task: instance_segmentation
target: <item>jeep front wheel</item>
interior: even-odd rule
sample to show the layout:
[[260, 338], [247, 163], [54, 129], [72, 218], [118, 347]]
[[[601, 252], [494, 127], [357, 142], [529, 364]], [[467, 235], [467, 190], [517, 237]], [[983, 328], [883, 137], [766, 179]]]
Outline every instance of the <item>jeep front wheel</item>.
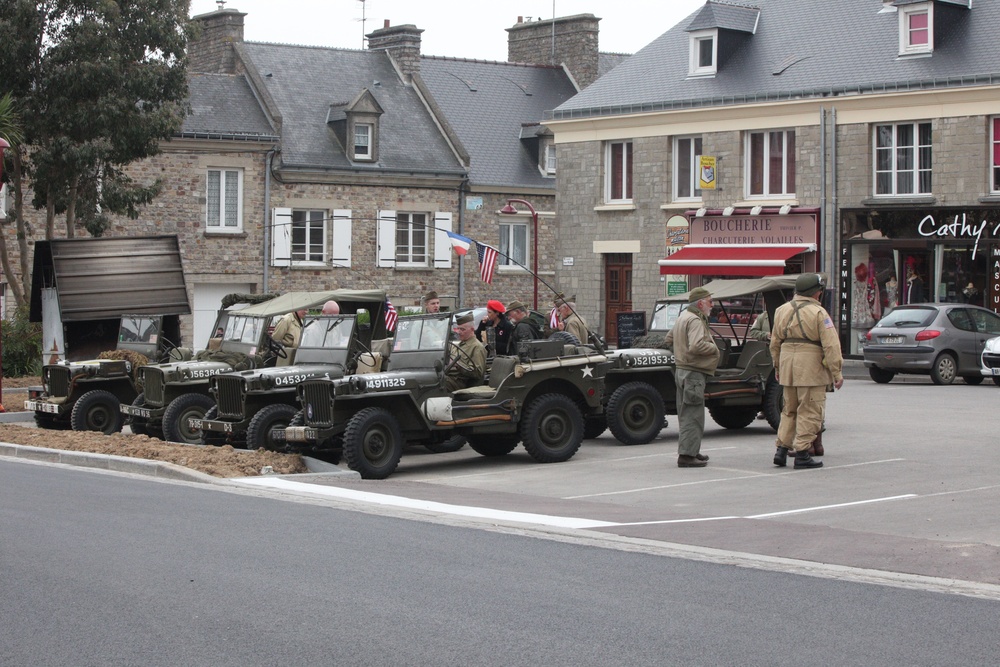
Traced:
[[449, 438], [442, 442], [430, 442], [425, 444], [425, 448], [434, 453], [447, 453], [459, 451], [464, 447], [467, 441], [465, 437], [457, 435]]
[[93, 390], [83, 394], [73, 407], [70, 420], [72, 429], [76, 431], [98, 431], [108, 435], [118, 432], [122, 429], [122, 424], [119, 399], [112, 393], [102, 390]]
[[572, 399], [561, 394], [545, 394], [534, 400], [526, 409], [520, 425], [520, 434], [524, 447], [535, 460], [543, 463], [562, 462], [571, 458], [582, 444], [584, 421], [580, 408]]
[[[266, 406], [256, 413], [249, 423], [246, 438], [246, 448], [252, 451], [261, 448], [272, 451], [278, 451], [278, 446], [273, 435], [274, 430], [284, 431], [296, 414], [295, 407], [284, 404], [272, 404]], [[282, 434], [280, 449], [284, 449], [285, 442]]]
[[779, 427], [783, 408], [783, 387], [772, 375], [768, 380], [766, 385], [763, 408], [762, 410], [769, 425], [777, 432]]
[[638, 445], [650, 443], [663, 428], [665, 412], [663, 398], [654, 387], [644, 382], [631, 382], [623, 385], [614, 392], [608, 402], [607, 411], [607, 419], [610, 430], [618, 441], [626, 445]]
[[363, 479], [384, 479], [394, 472], [401, 457], [403, 445], [403, 440], [398, 422], [388, 410], [376, 407], [369, 407], [359, 411], [349, 419], [344, 434], [344, 455], [350, 468], [358, 472]]
[[166, 408], [163, 415], [162, 428], [165, 440], [187, 444], [201, 444], [201, 429], [192, 429], [189, 423], [189, 419], [203, 419], [208, 410], [215, 406], [215, 401], [210, 397], [200, 394], [183, 394], [171, 402]]
[[490, 457], [497, 457], [507, 455], [517, 447], [519, 441], [517, 436], [487, 434], [485, 435], [470, 436], [467, 438], [470, 448], [480, 455]]
[[[147, 420], [136, 416], [130, 416], [126, 418], [125, 423], [130, 426], [131, 432], [135, 435], [143, 435], [147, 434]], [[140, 392], [136, 398], [132, 401], [131, 405], [134, 407], [140, 407], [144, 406], [145, 400], [145, 396], [144, 392]]]

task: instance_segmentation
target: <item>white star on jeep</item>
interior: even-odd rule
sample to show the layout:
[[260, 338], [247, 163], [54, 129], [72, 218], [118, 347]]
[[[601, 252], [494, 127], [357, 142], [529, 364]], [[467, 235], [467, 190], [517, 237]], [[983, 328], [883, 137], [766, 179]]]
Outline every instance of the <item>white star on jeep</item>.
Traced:
[[593, 369], [590, 365], [586, 366], [582, 369], [583, 376], [584, 378], [589, 377], [593, 378]]

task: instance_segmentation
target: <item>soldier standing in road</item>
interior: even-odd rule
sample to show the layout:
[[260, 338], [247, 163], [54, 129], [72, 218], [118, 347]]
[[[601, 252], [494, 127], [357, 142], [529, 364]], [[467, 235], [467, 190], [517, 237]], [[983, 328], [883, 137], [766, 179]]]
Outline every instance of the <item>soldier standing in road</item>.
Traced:
[[820, 274], [809, 273], [798, 276], [795, 285], [796, 297], [777, 309], [771, 338], [770, 349], [776, 371], [776, 377], [783, 387], [784, 402], [773, 463], [781, 467], [786, 466], [789, 449], [793, 450], [795, 455], [794, 468], [818, 468], [824, 464], [810, 457], [809, 449], [820, 432], [823, 423], [827, 388], [831, 385], [837, 389], [842, 387], [844, 380], [842, 372], [843, 360], [838, 334], [831, 317], [818, 300], [824, 288], [825, 278]]
[[307, 308], [288, 313], [281, 318], [276, 326], [272, 335], [273, 340], [283, 346], [285, 353], [285, 357], [278, 357], [276, 366], [285, 366], [292, 365], [296, 348], [298, 347], [302, 331], [303, 319], [308, 312]]
[[459, 339], [453, 352], [458, 358], [450, 367], [446, 374], [445, 387], [448, 391], [452, 392], [462, 388], [481, 385], [485, 376], [486, 368], [486, 350], [475, 334], [472, 315], [468, 314], [457, 318], [454, 329]]
[[710, 457], [699, 453], [705, 425], [705, 401], [704, 396], [707, 378], [714, 375], [720, 359], [721, 353], [713, 338], [708, 322], [708, 315], [712, 312], [713, 301], [707, 289], [699, 287], [691, 291], [689, 297], [691, 302], [679, 316], [675, 324], [666, 337], [666, 345], [673, 350], [676, 361], [675, 375], [678, 418], [678, 467], [705, 467]]

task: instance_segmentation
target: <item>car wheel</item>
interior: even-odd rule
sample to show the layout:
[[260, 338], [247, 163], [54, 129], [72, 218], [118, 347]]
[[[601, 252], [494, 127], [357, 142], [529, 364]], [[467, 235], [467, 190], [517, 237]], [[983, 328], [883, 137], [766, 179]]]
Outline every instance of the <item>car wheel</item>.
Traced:
[[119, 399], [112, 393], [102, 390], [93, 390], [82, 395], [72, 408], [70, 424], [74, 431], [98, 431], [108, 435], [121, 431], [122, 425]]
[[964, 379], [966, 384], [971, 385], [981, 385], [985, 378], [981, 375], [977, 375], [975, 376], [965, 376]]
[[953, 356], [949, 353], [941, 353], [935, 361], [931, 369], [931, 378], [934, 383], [940, 385], [949, 385], [953, 383], [957, 375], [957, 362]]
[[452, 436], [443, 442], [433, 443], [426, 443], [425, 446], [428, 450], [434, 453], [446, 453], [459, 451], [464, 447], [467, 441], [464, 436]]
[[881, 384], [888, 384], [894, 377], [896, 373], [882, 369], [876, 366], [868, 367], [870, 376], [874, 382]]
[[249, 423], [246, 439], [246, 448], [252, 451], [262, 448], [271, 451], [283, 450], [285, 442], [283, 436], [279, 447], [273, 436], [273, 431], [278, 430], [283, 432], [297, 412], [295, 407], [285, 404], [272, 404], [266, 406], [256, 413]]
[[350, 468], [358, 472], [363, 479], [384, 479], [394, 472], [401, 457], [403, 446], [403, 440], [398, 422], [388, 410], [376, 407], [369, 407], [359, 411], [349, 419], [344, 434], [344, 455]]
[[[131, 432], [135, 435], [147, 435], [147, 420], [141, 418], [139, 417], [131, 416], [126, 419], [126, 423], [130, 426]], [[140, 392], [132, 402], [132, 406], [137, 407], [143, 406], [145, 402], [145, 397], [144, 392]]]
[[165, 440], [187, 444], [201, 444], [201, 429], [192, 429], [189, 423], [189, 419], [203, 419], [208, 410], [215, 406], [215, 401], [211, 398], [202, 394], [190, 394], [183, 394], [171, 402], [164, 411], [162, 423], [162, 430]]
[[486, 435], [472, 436], [468, 437], [468, 442], [471, 449], [482, 456], [493, 457], [497, 457], [507, 455], [517, 447], [519, 441], [517, 436], [501, 435], [492, 434]]
[[720, 426], [727, 429], [742, 429], [754, 422], [759, 411], [756, 406], [714, 406], [709, 408], [709, 413], [714, 421]]
[[528, 453], [537, 461], [543, 463], [562, 462], [571, 458], [581, 446], [583, 438], [583, 416], [579, 407], [571, 398], [561, 394], [552, 393], [542, 395], [532, 401], [527, 407], [521, 420], [520, 429], [521, 440]]
[[783, 387], [773, 374], [768, 379], [765, 391], [763, 410], [766, 420], [776, 433], [779, 427], [783, 408]]
[[665, 410], [662, 396], [654, 387], [644, 382], [629, 382], [616, 389], [608, 401], [606, 415], [609, 428], [617, 440], [626, 445], [638, 445], [650, 443], [663, 428]]

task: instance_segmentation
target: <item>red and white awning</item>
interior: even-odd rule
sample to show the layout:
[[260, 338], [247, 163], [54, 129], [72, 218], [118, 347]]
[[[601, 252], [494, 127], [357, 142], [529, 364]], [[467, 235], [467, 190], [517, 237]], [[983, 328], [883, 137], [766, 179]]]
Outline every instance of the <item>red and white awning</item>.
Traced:
[[658, 261], [661, 274], [747, 276], [780, 275], [784, 273], [786, 261], [790, 258], [801, 253], [816, 251], [816, 244], [748, 244], [726, 245], [689, 244], [667, 257]]

